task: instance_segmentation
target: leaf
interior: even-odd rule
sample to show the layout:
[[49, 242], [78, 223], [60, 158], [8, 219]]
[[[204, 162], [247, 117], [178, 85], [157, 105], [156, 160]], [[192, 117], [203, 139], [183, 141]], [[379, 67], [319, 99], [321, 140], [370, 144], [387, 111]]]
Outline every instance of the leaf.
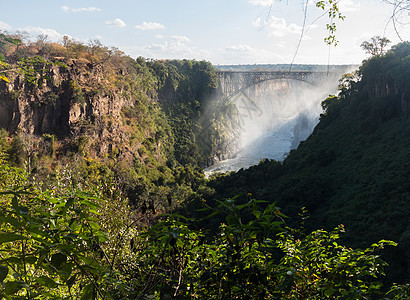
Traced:
[[249, 202], [247, 202], [247, 203], [239, 205], [237, 205], [237, 209], [240, 210], [246, 207], [248, 207], [252, 204]]
[[7, 217], [9, 216], [5, 217], [1, 220], [4, 221], [6, 223], [8, 223], [13, 226], [18, 227], [22, 226], [22, 223], [17, 219], [13, 217]]
[[32, 234], [36, 234], [43, 237], [50, 238], [52, 237], [47, 233], [49, 232], [42, 230], [37, 227], [31, 227], [27, 230]]
[[89, 266], [94, 265], [97, 263], [98, 265], [98, 262], [94, 259], [90, 257], [84, 256], [80, 256], [82, 257], [79, 257], [85, 264]]
[[66, 282], [67, 286], [70, 287], [75, 283], [76, 279], [76, 274], [73, 275], [73, 276], [69, 278]]
[[100, 225], [95, 222], [91, 221], [89, 221], [89, 225], [93, 228], [91, 229], [98, 230], [100, 229]]
[[69, 198], [65, 204], [65, 208], [67, 209], [73, 204], [74, 200], [74, 198]]
[[59, 285], [52, 279], [48, 277], [43, 275], [44, 276], [36, 277], [33, 279], [39, 284], [45, 287], [50, 288], [54, 288]]
[[10, 281], [5, 283], [5, 287], [4, 291], [6, 295], [13, 295], [19, 291], [23, 288], [29, 289], [28, 285], [25, 282], [21, 281]]
[[9, 79], [5, 76], [4, 75], [0, 75], [0, 81], [4, 81], [8, 83], [10, 83]]
[[327, 297], [328, 297], [332, 296], [335, 290], [332, 288], [328, 288], [330, 289], [326, 289], [324, 293]]
[[258, 219], [259, 220], [261, 213], [260, 211], [253, 211], [254, 216], [255, 214], [256, 219]]
[[29, 210], [28, 208], [24, 206], [20, 206], [19, 209], [20, 214], [23, 215], [28, 215]]
[[0, 283], [2, 284], [5, 278], [7, 277], [8, 273], [9, 270], [7, 266], [0, 266]]
[[26, 240], [27, 238], [23, 236], [11, 233], [2, 233], [4, 234], [0, 234], [0, 244], [14, 241], [19, 240]]
[[66, 244], [59, 244], [57, 247], [58, 250], [66, 252], [67, 253], [71, 253], [69, 252], [74, 251], [75, 246], [74, 245]]
[[93, 300], [94, 298], [94, 285], [91, 283], [90, 283], [84, 287], [80, 300]]
[[27, 256], [25, 259], [26, 262], [30, 264], [34, 264], [37, 260], [37, 257], [35, 256]]
[[1, 259], [1, 263], [13, 264], [18, 265], [22, 265], [23, 263], [21, 259], [17, 257], [8, 257], [10, 258]]
[[19, 212], [18, 197], [15, 195], [12, 200], [12, 205], [13, 209], [17, 212]]
[[81, 200], [80, 203], [84, 204], [90, 208], [94, 209], [99, 208], [100, 208], [100, 206], [88, 200]]
[[55, 253], [51, 258], [51, 263], [56, 269], [60, 269], [62, 264], [67, 261], [67, 256], [61, 253]]
[[65, 263], [63, 264], [62, 264], [59, 275], [63, 280], [67, 280], [71, 275], [73, 270], [73, 264], [71, 263]]

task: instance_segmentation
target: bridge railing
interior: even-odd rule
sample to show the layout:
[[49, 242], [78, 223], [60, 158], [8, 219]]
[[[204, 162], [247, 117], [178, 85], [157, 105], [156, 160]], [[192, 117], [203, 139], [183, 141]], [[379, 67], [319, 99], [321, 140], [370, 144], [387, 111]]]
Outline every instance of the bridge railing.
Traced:
[[262, 82], [270, 80], [289, 79], [301, 81], [315, 85], [328, 80], [334, 80], [342, 75], [343, 72], [308, 71], [254, 71], [250, 70], [248, 71], [217, 71], [216, 73], [220, 80], [223, 92], [228, 99], [232, 95], [236, 94], [240, 91]]

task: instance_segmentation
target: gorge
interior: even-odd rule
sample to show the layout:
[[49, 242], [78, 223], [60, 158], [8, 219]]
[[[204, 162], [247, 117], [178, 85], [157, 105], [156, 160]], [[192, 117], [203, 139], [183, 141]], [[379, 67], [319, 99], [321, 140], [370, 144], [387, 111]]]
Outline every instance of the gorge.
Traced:
[[352, 71], [353, 66], [332, 66], [333, 71], [329, 73], [324, 70], [306, 71], [309, 66], [297, 66], [305, 71], [282, 71], [273, 69], [267, 65], [265, 70], [232, 71], [233, 66], [223, 66], [230, 71], [218, 70], [224, 101], [229, 101], [234, 104], [239, 115], [239, 146], [236, 157], [221, 161], [205, 169], [205, 174], [209, 175], [216, 172], [236, 171], [242, 168], [247, 168], [258, 163], [262, 159], [268, 159], [283, 160], [290, 150], [296, 148], [299, 142], [307, 138], [319, 120], [319, 116], [322, 111], [320, 104], [329, 94], [337, 94], [338, 80], [342, 74]]
[[[276, 78], [245, 84], [232, 80], [233, 95], [228, 96], [219, 76], [220, 68], [205, 61], [132, 58], [119, 51], [96, 44], [87, 45], [68, 39], [63, 43], [22, 42], [0, 33], [0, 294], [12, 299], [173, 299], [249, 299], [342, 298], [406, 299], [409, 295], [410, 238], [409, 218], [410, 139], [409, 42], [398, 44], [385, 54], [369, 58], [355, 71], [330, 80], [323, 86], [289, 78]], [[337, 68], [333, 66], [300, 66], [300, 74]], [[206, 179], [203, 169], [210, 166], [220, 171]], [[265, 72], [252, 66], [231, 66], [227, 72], [240, 68], [252, 68], [247, 72]]]

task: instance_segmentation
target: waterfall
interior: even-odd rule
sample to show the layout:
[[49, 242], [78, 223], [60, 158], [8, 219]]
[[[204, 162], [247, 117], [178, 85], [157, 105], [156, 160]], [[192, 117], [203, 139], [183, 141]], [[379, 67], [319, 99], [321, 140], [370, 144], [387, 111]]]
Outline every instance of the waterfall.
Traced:
[[240, 142], [241, 148], [235, 158], [222, 161], [203, 170], [207, 176], [213, 173], [234, 171], [254, 165], [264, 158], [282, 161], [292, 148], [296, 148], [300, 142], [308, 137], [318, 122], [321, 111], [321, 103], [329, 94], [337, 91], [336, 84], [316, 86], [296, 80], [284, 79], [263, 82], [254, 87], [242, 91], [230, 99], [235, 105], [239, 114], [241, 131]]

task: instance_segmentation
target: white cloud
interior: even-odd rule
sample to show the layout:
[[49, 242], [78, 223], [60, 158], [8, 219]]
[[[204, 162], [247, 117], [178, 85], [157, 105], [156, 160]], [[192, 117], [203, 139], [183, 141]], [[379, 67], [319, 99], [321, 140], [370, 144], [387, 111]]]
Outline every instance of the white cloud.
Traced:
[[156, 57], [175, 58], [183, 58], [184, 56], [191, 57], [196, 52], [193, 48], [184, 43], [190, 41], [177, 36], [175, 36], [168, 40], [160, 44], [153, 44], [146, 47], [146, 49]]
[[142, 24], [138, 25], [135, 26], [136, 29], [143, 30], [159, 30], [167, 28], [163, 25], [159, 23], [153, 22], [143, 22]]
[[264, 6], [270, 6], [274, 4], [274, 0], [250, 0], [248, 1], [251, 5]]
[[260, 17], [257, 18], [253, 23], [254, 26], [259, 28], [262, 29], [267, 28], [269, 37], [275, 36], [276, 37], [283, 37], [289, 34], [300, 34], [302, 30], [302, 27], [294, 23], [287, 25], [286, 20], [283, 18], [279, 18], [274, 16], [270, 16], [266, 21], [262, 21]]
[[36, 27], [32, 26], [28, 26], [18, 30], [25, 32], [32, 36], [45, 35], [49, 37], [47, 38], [51, 41], [56, 42], [62, 40], [62, 38], [65, 36], [69, 36], [66, 34], [61, 34], [56, 31], [56, 30], [49, 28]]
[[97, 7], [91, 7], [75, 8], [71, 8], [67, 6], [63, 6], [61, 7], [64, 12], [70, 12], [68, 11], [75, 12], [94, 12], [101, 11], [101, 9]]
[[177, 42], [188, 42], [192, 41], [187, 37], [185, 36], [181, 36], [173, 35], [175, 36], [171, 36], [171, 40], [172, 39]]
[[126, 23], [122, 20], [118, 18], [117, 18], [113, 20], [109, 20], [105, 22], [107, 25], [115, 27], [125, 27], [127, 26]]
[[150, 45], [142, 46], [122, 47], [125, 51], [134, 57], [142, 56], [145, 57], [159, 59], [206, 59], [210, 60], [211, 56], [210, 52], [206, 50], [201, 49], [195, 46], [190, 39], [185, 36], [180, 36], [176, 35], [169, 38], [165, 39], [159, 43], [154, 43]]
[[159, 39], [163, 39], [165, 37], [163, 35], [159, 34], [155, 35], [155, 38]]
[[360, 3], [355, 3], [351, 0], [340, 0], [340, 2], [338, 3], [340, 11], [343, 15], [344, 12], [355, 12], [359, 10], [360, 8]]
[[264, 63], [275, 62], [277, 63], [286, 62], [286, 58], [282, 56], [272, 52], [266, 50], [261, 48], [253, 48], [248, 45], [244, 44], [237, 45], [233, 45], [227, 47], [221, 51], [222, 55], [221, 61], [225, 64], [252, 63]]
[[163, 44], [152, 44], [148, 46], [145, 47], [145, 49], [146, 49], [153, 52], [163, 52], [169, 47], [168, 42], [164, 42]]
[[245, 53], [253, 50], [250, 46], [242, 44], [239, 45], [229, 46], [228, 45], [225, 49], [225, 52], [241, 53]]
[[0, 22], [0, 30], [11, 30], [12, 28], [11, 26], [6, 23], [5, 23], [1, 21]]

